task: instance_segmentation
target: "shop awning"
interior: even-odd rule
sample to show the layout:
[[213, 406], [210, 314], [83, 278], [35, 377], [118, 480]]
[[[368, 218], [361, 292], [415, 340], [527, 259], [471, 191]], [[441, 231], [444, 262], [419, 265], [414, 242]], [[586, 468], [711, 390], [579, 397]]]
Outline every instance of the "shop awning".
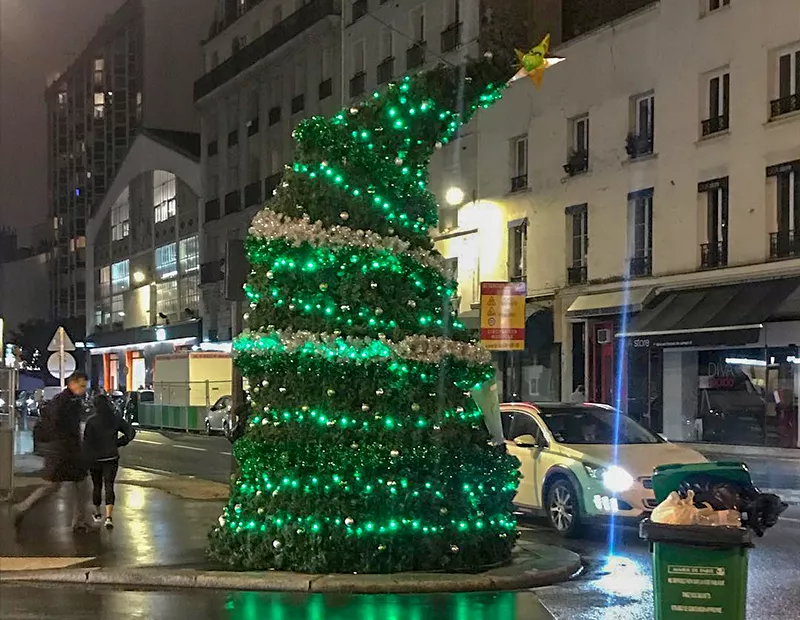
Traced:
[[666, 292], [658, 297], [653, 305], [645, 309], [632, 320], [625, 333], [618, 333], [617, 337], [628, 338], [631, 346], [638, 348], [660, 347], [737, 346], [758, 342], [763, 324], [798, 287], [800, 283], [797, 279], [784, 279], [690, 290]]
[[627, 305], [627, 312], [639, 312], [647, 301], [651, 298], [654, 290], [651, 286], [644, 288], [634, 288], [627, 291], [618, 291], [603, 293], [580, 295], [569, 307], [566, 314], [568, 319], [578, 319], [598, 316], [620, 314]]

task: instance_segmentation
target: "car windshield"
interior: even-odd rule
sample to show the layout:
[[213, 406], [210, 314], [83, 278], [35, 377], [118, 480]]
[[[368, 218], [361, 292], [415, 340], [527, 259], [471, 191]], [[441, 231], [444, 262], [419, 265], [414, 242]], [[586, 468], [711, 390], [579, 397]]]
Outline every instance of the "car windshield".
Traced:
[[[614, 439], [614, 427], [616, 414], [613, 410], [597, 407], [577, 407], [572, 408], [544, 410], [540, 412], [542, 417], [556, 441], [560, 443], [571, 444], [612, 444]], [[661, 443], [661, 439], [625, 415], [618, 415], [619, 422], [618, 439], [618, 444], [650, 444]]]

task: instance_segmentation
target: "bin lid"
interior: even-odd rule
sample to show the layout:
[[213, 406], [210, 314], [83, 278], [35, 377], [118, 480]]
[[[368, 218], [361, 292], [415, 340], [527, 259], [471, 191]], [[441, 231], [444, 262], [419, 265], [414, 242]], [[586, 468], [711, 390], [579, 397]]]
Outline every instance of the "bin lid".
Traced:
[[712, 476], [719, 479], [733, 481], [745, 486], [752, 485], [752, 481], [749, 470], [744, 463], [735, 461], [714, 461], [705, 463], [664, 465], [658, 467], [654, 470], [653, 481], [653, 489], [658, 503], [663, 502], [672, 491], [677, 491], [684, 480], [691, 476], [702, 475]]
[[748, 548], [753, 546], [752, 532], [746, 528], [739, 528], [720, 526], [686, 526], [661, 524], [645, 519], [640, 523], [640, 537], [652, 542], [670, 543], [689, 546], [721, 549], [736, 548]]

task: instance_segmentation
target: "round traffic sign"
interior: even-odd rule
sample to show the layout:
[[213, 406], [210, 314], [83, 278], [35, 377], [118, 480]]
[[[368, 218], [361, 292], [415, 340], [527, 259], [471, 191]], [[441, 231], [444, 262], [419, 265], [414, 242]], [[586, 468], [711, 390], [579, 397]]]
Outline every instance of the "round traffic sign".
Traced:
[[47, 364], [47, 368], [52, 376], [58, 379], [64, 378], [65, 379], [75, 372], [77, 365], [75, 358], [72, 354], [64, 352], [63, 369], [63, 378], [59, 372], [59, 353], [54, 353], [49, 356]]

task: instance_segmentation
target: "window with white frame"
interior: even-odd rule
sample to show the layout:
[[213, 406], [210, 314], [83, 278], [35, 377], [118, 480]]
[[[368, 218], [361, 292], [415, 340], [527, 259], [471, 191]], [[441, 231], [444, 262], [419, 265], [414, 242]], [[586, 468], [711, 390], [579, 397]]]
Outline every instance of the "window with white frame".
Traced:
[[113, 294], [120, 293], [129, 289], [130, 285], [130, 261], [126, 259], [126, 260], [111, 264], [111, 293]]
[[153, 174], [153, 191], [154, 219], [155, 223], [163, 222], [176, 215], [176, 197], [177, 191], [175, 175], [169, 172], [161, 170], [156, 170]]
[[171, 280], [164, 281], [156, 283], [156, 300], [158, 313], [166, 315], [169, 317], [174, 317], [178, 315], [179, 311], [178, 282], [176, 278]]
[[104, 118], [105, 114], [105, 93], [99, 92], [101, 93], [94, 93], [93, 102], [94, 100], [94, 119], [100, 119]]
[[588, 153], [589, 149], [589, 114], [572, 119], [571, 124], [571, 148], [573, 152], [580, 153]]
[[643, 276], [652, 274], [652, 259], [653, 237], [652, 225], [653, 209], [653, 188], [630, 193], [628, 199], [628, 241], [629, 247], [628, 256], [630, 276]]
[[527, 219], [523, 219], [513, 221], [508, 223], [508, 268], [510, 281], [524, 281], [526, 277], [527, 256], [527, 231], [528, 223]]
[[414, 43], [424, 42], [426, 37], [425, 32], [425, 12], [424, 5], [421, 5], [410, 11], [411, 31]]
[[178, 273], [177, 248], [177, 244], [173, 242], [155, 249], [155, 266], [156, 276], [158, 280], [164, 280], [174, 278]]
[[707, 8], [708, 12], [712, 12], [718, 10], [722, 8], [730, 5], [731, 0], [707, 0]]
[[125, 316], [123, 295], [114, 295], [111, 300], [111, 306], [112, 322], [119, 322]]
[[796, 48], [778, 54], [775, 62], [776, 70], [775, 80], [777, 97], [771, 101], [771, 117], [775, 117], [793, 112], [800, 111], [800, 49]]
[[181, 311], [189, 310], [193, 313], [197, 313], [199, 309], [199, 302], [200, 294], [199, 292], [200, 278], [199, 274], [198, 273], [181, 278], [181, 300], [180, 307]]
[[445, 0], [444, 5], [444, 22], [445, 26], [458, 23], [460, 20], [460, 4], [461, 0]]
[[637, 136], [649, 138], [651, 142], [654, 135], [654, 110], [655, 98], [653, 93], [646, 94], [637, 96], [634, 101], [634, 128]]
[[196, 235], [180, 240], [179, 247], [179, 254], [180, 270], [181, 274], [188, 274], [193, 273], [199, 270], [199, 237]]
[[111, 266], [105, 266], [100, 269], [98, 277], [99, 285], [99, 297], [103, 298], [111, 295]]
[[701, 132], [703, 137], [711, 135], [729, 129], [730, 99], [730, 72], [727, 69], [707, 75], [708, 79], [706, 91], [706, 100], [707, 118], [701, 122]]
[[586, 204], [570, 206], [566, 211], [568, 219], [569, 232], [570, 238], [570, 266], [575, 269], [583, 269], [587, 266], [588, 250], [588, 209]]
[[512, 156], [511, 191], [517, 191], [527, 187], [528, 161], [528, 138], [525, 136], [512, 139]]
[[130, 229], [129, 208], [129, 188], [126, 186], [111, 208], [111, 227], [112, 241], [119, 241], [129, 236]]

